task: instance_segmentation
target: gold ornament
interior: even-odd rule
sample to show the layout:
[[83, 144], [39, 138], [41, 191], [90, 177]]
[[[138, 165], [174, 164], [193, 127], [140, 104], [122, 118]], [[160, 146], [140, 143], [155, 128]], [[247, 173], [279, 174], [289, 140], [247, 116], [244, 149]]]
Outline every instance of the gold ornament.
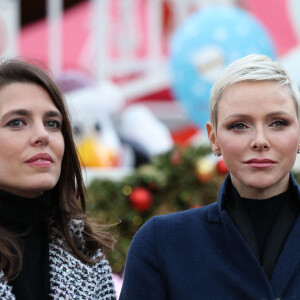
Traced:
[[203, 157], [205, 158], [201, 158], [196, 161], [196, 175], [199, 181], [204, 183], [208, 182], [213, 178], [215, 171], [215, 165], [212, 161], [207, 158]]

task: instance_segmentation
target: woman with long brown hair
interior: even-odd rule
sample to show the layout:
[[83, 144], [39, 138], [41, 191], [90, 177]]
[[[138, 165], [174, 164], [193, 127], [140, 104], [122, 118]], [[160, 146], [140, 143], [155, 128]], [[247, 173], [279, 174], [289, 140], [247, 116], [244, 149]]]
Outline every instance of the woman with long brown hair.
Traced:
[[72, 135], [72, 128], [62, 94], [47, 73], [32, 64], [19, 60], [4, 60], [0, 65], [0, 299], [116, 299], [109, 265], [101, 250], [111, 250], [115, 242], [113, 237], [105, 228], [95, 224], [86, 216], [85, 207], [86, 196], [79, 162]]

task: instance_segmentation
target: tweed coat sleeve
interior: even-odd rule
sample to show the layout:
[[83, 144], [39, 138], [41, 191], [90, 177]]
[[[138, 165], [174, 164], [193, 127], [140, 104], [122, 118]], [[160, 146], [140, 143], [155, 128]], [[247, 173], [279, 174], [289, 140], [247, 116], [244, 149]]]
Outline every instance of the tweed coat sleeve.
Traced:
[[[82, 262], [74, 256], [58, 232], [54, 230], [52, 233], [49, 248], [50, 278], [50, 294], [54, 300], [70, 299], [79, 300], [85, 299], [88, 300], [116, 300], [114, 285], [112, 280], [111, 271], [108, 261], [104, 258], [98, 263], [91, 266]], [[76, 238], [82, 239], [83, 222], [79, 221], [73, 221], [70, 225], [71, 230], [74, 234]], [[92, 258], [97, 258], [104, 255], [99, 248], [97, 252]]]
[[4, 279], [4, 275], [3, 271], [0, 271], [0, 299], [3, 300], [15, 300], [15, 296], [12, 293], [12, 287], [8, 285], [7, 281]]

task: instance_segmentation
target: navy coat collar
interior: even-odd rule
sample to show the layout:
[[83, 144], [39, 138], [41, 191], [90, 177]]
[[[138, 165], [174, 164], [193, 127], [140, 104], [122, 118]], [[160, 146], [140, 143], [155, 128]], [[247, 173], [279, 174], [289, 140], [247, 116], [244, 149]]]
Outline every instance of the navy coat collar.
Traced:
[[[274, 268], [270, 283], [274, 292], [275, 296], [284, 294], [285, 289], [288, 288], [289, 283], [293, 278], [294, 273], [299, 269], [300, 261], [300, 219], [299, 214], [295, 223], [287, 239]], [[225, 208], [225, 204], [226, 195], [228, 192], [228, 187], [231, 182], [230, 174], [226, 178], [221, 186], [219, 191], [217, 204], [215, 208], [218, 212], [211, 211], [208, 216], [208, 221], [214, 223], [222, 223], [228, 226], [232, 229], [234, 226]], [[300, 201], [300, 191], [299, 186], [294, 177], [290, 172], [290, 184], [296, 195], [298, 201]], [[265, 279], [267, 280], [267, 276]]]

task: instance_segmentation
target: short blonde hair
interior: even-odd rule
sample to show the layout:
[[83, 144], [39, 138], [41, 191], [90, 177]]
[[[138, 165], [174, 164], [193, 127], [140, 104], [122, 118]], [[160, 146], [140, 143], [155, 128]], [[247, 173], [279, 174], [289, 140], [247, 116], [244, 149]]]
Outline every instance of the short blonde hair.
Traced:
[[263, 55], [251, 54], [235, 61], [225, 68], [218, 77], [211, 90], [209, 107], [210, 109], [210, 119], [212, 127], [216, 129], [217, 127], [218, 104], [226, 88], [236, 83], [244, 81], [276, 81], [282, 86], [286, 87], [295, 103], [296, 111], [298, 119], [299, 121], [299, 107], [300, 95], [299, 90], [295, 83], [291, 79], [284, 68], [267, 56]]

